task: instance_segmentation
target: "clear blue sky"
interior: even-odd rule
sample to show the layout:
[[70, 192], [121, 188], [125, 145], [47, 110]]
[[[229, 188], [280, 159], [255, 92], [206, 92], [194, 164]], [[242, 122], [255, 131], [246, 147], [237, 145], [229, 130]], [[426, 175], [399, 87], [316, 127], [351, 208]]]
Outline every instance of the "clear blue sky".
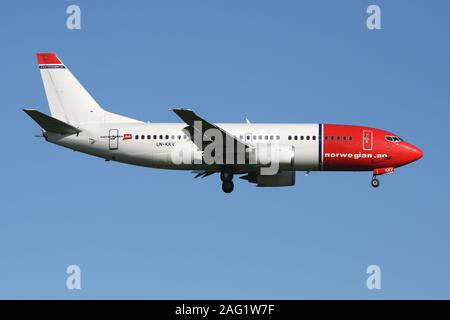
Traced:
[[[312, 1], [11, 1], [0, 4], [2, 134], [0, 224], [0, 298], [236, 298], [365, 298], [450, 298], [450, 181], [448, 140], [450, 132], [450, 3], [446, 1]], [[243, 122], [246, 117], [255, 122], [312, 122], [362, 124], [390, 130], [423, 149], [426, 157], [381, 179], [381, 187], [375, 191], [370, 185], [371, 173], [313, 173], [307, 177], [298, 172], [295, 188], [258, 188], [239, 180], [232, 195], [222, 193], [217, 175], [194, 181], [191, 173], [149, 169], [108, 162], [67, 150], [33, 137], [40, 130], [20, 109], [29, 106], [49, 112], [34, 53], [55, 51], [99, 102], [111, 111], [154, 122], [175, 122], [179, 119], [167, 109], [173, 106], [189, 107], [213, 122]], [[382, 8], [382, 31], [369, 31], [366, 27], [366, 7], [373, 2]], [[67, 265], [78, 264], [82, 271], [82, 291], [69, 291], [65, 287]], [[71, 31], [66, 28], [66, 7], [74, 2], [82, 9], [82, 29]], [[366, 289], [366, 268], [375, 263], [382, 269], [382, 290]]]

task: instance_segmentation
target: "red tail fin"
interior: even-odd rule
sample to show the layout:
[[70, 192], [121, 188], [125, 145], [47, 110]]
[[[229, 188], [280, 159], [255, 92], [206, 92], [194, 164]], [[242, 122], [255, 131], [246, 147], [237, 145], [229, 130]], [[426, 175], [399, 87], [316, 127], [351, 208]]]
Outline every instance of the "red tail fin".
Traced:
[[51, 53], [38, 53], [37, 56], [38, 63], [39, 65], [52, 64], [61, 65], [63, 64], [56, 55], [57, 54]]

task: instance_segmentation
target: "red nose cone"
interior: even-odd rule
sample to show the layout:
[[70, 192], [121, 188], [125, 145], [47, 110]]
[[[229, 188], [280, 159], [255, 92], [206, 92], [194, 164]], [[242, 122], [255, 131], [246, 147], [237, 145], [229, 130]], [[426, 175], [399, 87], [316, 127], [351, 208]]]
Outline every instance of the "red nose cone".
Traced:
[[417, 147], [413, 145], [409, 145], [411, 146], [408, 146], [408, 157], [410, 161], [411, 162], [416, 161], [423, 157], [424, 153], [423, 154], [422, 150]]
[[420, 149], [416, 147], [416, 160], [418, 160], [423, 157], [424, 153]]

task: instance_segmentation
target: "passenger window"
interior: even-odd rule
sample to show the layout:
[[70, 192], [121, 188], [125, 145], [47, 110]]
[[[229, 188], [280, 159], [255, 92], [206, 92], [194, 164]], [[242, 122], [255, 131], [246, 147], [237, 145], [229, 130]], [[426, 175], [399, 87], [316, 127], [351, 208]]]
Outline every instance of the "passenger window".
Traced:
[[262, 136], [260, 134], [258, 138], [260, 140], [262, 140]]
[[339, 140], [340, 140], [340, 136], [336, 136], [336, 139]]
[[304, 135], [300, 136], [300, 140], [304, 140], [304, 136], [302, 136]]
[[293, 138], [290, 136], [288, 136], [288, 140], [291, 140]]
[[178, 135], [177, 139], [178, 137], [178, 140], [181, 140], [181, 135]]
[[135, 139], [138, 140], [139, 139], [139, 135], [135, 135]]
[[330, 140], [334, 140], [334, 136], [332, 136], [331, 135]]
[[312, 140], [316, 140], [316, 136], [312, 136]]
[[257, 140], [257, 136], [255, 134], [253, 137], [253, 140]]
[[280, 140], [280, 136], [276, 136], [276, 140]]
[[173, 141], [175, 139], [175, 135], [172, 135], [171, 138]]
[[268, 136], [264, 136], [264, 139], [267, 140], [268, 140]]
[[342, 139], [345, 140], [346, 140], [346, 136], [343, 136]]
[[271, 139], [269, 140], [273, 140], [273, 136], [268, 137]]
[[240, 135], [240, 139], [243, 140], [243, 135]]
[[297, 140], [299, 138], [296, 136], [294, 136], [294, 140]]
[[157, 139], [157, 135], [153, 135], [153, 139], [156, 140]]
[[169, 139], [169, 135], [166, 135], [165, 138], [167, 141]]
[[250, 134], [249, 136], [248, 134], [246, 137], [247, 140], [250, 140], [251, 138]]
[[349, 140], [352, 140], [352, 136], [349, 136]]
[[306, 140], [310, 140], [310, 136], [306, 136]]
[[163, 139], [163, 135], [161, 135], [160, 134], [159, 139]]
[[147, 139], [151, 140], [149, 139], [151, 139], [151, 135], [147, 135]]
[[325, 140], [328, 140], [328, 136], [325, 136]]
[[183, 135], [183, 139], [187, 140], [185, 139], [187, 139], [187, 135]]

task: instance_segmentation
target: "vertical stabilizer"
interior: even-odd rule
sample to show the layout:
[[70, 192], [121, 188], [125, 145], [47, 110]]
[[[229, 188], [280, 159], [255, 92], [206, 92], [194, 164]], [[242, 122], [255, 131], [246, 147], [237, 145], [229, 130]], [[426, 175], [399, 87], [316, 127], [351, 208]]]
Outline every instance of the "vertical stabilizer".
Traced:
[[105, 111], [95, 100], [79, 82], [57, 56], [53, 53], [38, 53], [37, 58], [51, 114], [55, 118], [72, 125], [112, 122], [138, 122], [138, 121]]

